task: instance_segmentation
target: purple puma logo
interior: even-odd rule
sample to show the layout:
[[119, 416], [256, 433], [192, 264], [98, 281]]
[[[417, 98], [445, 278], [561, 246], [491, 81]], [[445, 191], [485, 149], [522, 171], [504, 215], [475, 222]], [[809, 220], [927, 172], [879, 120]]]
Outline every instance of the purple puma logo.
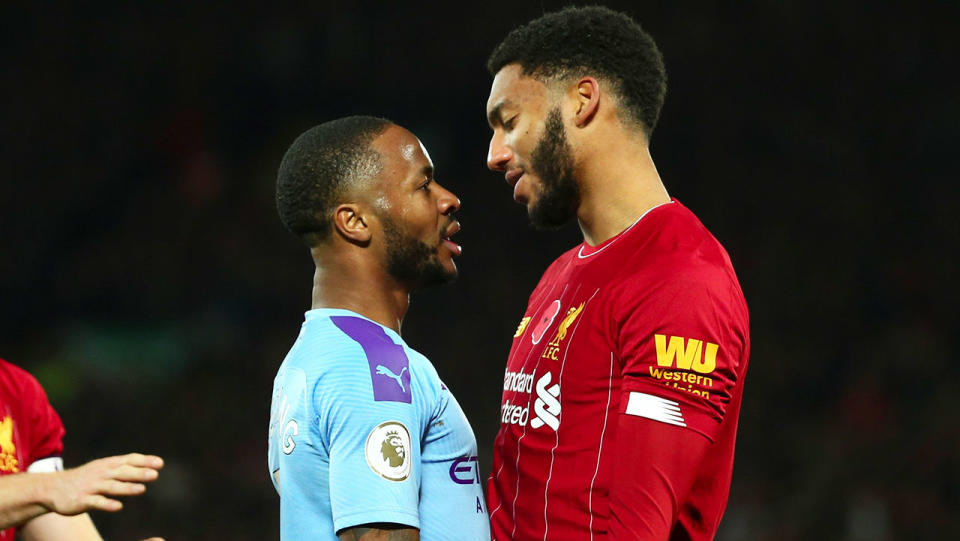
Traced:
[[[395, 343], [380, 325], [361, 317], [345, 316], [330, 316], [331, 322], [353, 340], [361, 346], [370, 374], [374, 400], [401, 402], [410, 404], [412, 399], [410, 387], [411, 373], [408, 368], [409, 362], [402, 345]], [[394, 387], [378, 376], [386, 376], [398, 383], [398, 387]]]
[[406, 391], [401, 379], [403, 375], [404, 371], [407, 371], [407, 366], [403, 367], [399, 375], [394, 373], [388, 368], [381, 364], [376, 365], [376, 373], [380, 375], [384, 375], [393, 379], [397, 382], [400, 387], [402, 392]]

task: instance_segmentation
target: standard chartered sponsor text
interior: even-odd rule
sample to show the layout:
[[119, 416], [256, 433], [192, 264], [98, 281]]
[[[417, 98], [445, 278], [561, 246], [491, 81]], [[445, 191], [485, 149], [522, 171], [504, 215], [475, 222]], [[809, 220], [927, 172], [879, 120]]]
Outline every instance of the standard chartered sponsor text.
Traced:
[[503, 391], [509, 391], [531, 393], [533, 389], [533, 373], [527, 374], [520, 372], [505, 371]]

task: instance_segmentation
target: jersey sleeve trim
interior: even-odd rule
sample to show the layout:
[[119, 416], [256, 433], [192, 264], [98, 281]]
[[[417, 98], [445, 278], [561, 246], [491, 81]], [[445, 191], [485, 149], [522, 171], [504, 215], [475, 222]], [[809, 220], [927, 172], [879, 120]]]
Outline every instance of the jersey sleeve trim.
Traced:
[[63, 462], [61, 457], [57, 456], [53, 456], [37, 460], [30, 464], [27, 469], [27, 472], [32, 473], [51, 473], [63, 471]]
[[665, 423], [683, 427], [687, 427], [679, 403], [649, 394], [637, 392], [630, 392], [627, 405], [624, 412], [626, 414], [646, 418]]
[[690, 430], [702, 435], [711, 442], [715, 442], [716, 427], [720, 425], [721, 419], [716, 418], [704, 409], [702, 405], [696, 402], [686, 401], [681, 397], [673, 400], [659, 396], [662, 392], [660, 385], [641, 381], [625, 381], [621, 397], [621, 405], [619, 410], [621, 414], [644, 418]]

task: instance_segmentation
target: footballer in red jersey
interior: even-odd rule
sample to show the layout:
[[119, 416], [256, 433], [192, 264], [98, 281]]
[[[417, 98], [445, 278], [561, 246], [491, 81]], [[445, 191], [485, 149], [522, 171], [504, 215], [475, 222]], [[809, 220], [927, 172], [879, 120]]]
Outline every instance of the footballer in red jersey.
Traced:
[[[42, 387], [31, 374], [0, 358], [0, 540], [13, 540], [17, 531], [32, 541], [51, 541], [69, 539], [73, 541], [101, 541], [100, 536], [86, 511], [91, 510], [118, 511], [122, 506], [120, 502], [109, 497], [141, 494], [145, 489], [144, 483], [154, 481], [164, 462], [159, 457], [135, 453], [98, 459], [76, 468], [64, 470], [61, 456], [65, 431], [59, 416], [50, 404]], [[160, 537], [144, 541], [163, 541]]]
[[[8, 475], [22, 472], [53, 471], [62, 471], [62, 441], [65, 431], [59, 416], [49, 403], [44, 391], [35, 378], [22, 369], [0, 358], [0, 475]], [[13, 539], [15, 528], [0, 531], [0, 540]]]
[[512, 31], [493, 52], [487, 65], [494, 77], [486, 111], [493, 132], [487, 166], [504, 173], [516, 200], [526, 206], [533, 226], [550, 229], [577, 217], [585, 242], [562, 255], [546, 271], [533, 293], [515, 334], [504, 377], [500, 421], [487, 493], [493, 536], [496, 540], [708, 540], [714, 537], [728, 499], [739, 410], [750, 349], [747, 307], [728, 254], [690, 210], [668, 195], [647, 148], [665, 93], [665, 69], [653, 39], [627, 16], [601, 7], [572, 8], [546, 15]]

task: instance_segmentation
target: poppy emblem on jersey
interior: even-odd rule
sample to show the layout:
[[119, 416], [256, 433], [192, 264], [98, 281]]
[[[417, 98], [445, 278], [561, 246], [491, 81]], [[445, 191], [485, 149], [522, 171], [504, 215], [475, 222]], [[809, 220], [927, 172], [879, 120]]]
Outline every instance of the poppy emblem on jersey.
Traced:
[[538, 344], [547, 330], [551, 325], [560, 310], [561, 304], [559, 300], [555, 300], [551, 305], [547, 307], [540, 317], [531, 334], [531, 338], [534, 345]]
[[19, 462], [16, 456], [16, 449], [13, 440], [13, 421], [12, 417], [8, 415], [3, 418], [0, 422], [0, 471], [11, 473], [19, 473]]
[[372, 471], [385, 479], [392, 481], [402, 481], [408, 478], [411, 468], [411, 462], [410, 458], [411, 446], [409, 431], [400, 421], [387, 421], [374, 428], [368, 436], [365, 446], [365, 452], [366, 460]]

